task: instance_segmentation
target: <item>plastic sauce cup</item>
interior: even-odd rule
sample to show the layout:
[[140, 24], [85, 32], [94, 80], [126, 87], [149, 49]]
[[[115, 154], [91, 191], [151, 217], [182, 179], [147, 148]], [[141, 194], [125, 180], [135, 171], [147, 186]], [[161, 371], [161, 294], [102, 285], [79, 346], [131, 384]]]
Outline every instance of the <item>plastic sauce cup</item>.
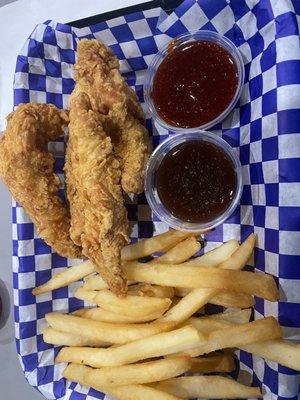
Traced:
[[[242, 91], [244, 79], [244, 65], [241, 54], [235, 45], [227, 38], [211, 31], [202, 30], [195, 33], [184, 34], [177, 37], [163, 47], [153, 58], [146, 73], [144, 88], [144, 95], [146, 106], [150, 114], [162, 127], [175, 132], [193, 132], [200, 129], [205, 130], [222, 121], [232, 111], [240, 96]], [[203, 41], [216, 43], [227, 51], [231, 56], [236, 65], [237, 71], [237, 87], [234, 95], [232, 99], [225, 110], [214, 119], [200, 126], [189, 128], [184, 128], [172, 125], [161, 118], [156, 109], [152, 97], [153, 84], [156, 72], [159, 66], [172, 51], [191, 41]]]
[[[164, 222], [174, 229], [193, 232], [201, 232], [209, 230], [223, 223], [234, 211], [239, 203], [241, 196], [243, 187], [242, 178], [241, 166], [239, 158], [235, 150], [224, 140], [211, 132], [201, 131], [196, 132], [184, 133], [172, 135], [158, 146], [152, 154], [149, 160], [146, 168], [145, 189], [145, 194], [148, 202], [153, 212]], [[221, 150], [228, 156], [232, 163], [233, 168], [236, 175], [236, 188], [231, 202], [222, 214], [207, 222], [203, 223], [195, 223], [182, 220], [173, 215], [165, 206], [160, 199], [157, 187], [157, 171], [164, 157], [175, 147], [181, 144], [190, 141], [206, 141], [212, 143]]]

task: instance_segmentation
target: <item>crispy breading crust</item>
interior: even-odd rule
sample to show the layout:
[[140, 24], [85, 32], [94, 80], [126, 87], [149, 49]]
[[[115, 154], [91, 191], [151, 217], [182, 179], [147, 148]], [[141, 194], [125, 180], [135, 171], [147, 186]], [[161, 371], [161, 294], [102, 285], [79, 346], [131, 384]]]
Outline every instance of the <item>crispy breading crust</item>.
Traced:
[[[72, 221], [71, 222], [71, 236], [76, 243], [81, 243], [84, 255], [90, 259], [97, 267], [100, 273], [113, 291], [119, 295], [125, 295], [127, 288], [127, 283], [121, 269], [121, 250], [128, 240], [128, 221], [120, 184], [121, 176], [121, 171], [118, 159], [114, 155], [110, 137], [106, 135], [102, 125], [103, 117], [99, 112], [92, 110], [91, 101], [95, 101], [85, 91], [85, 87], [78, 78], [74, 92], [70, 95], [70, 110], [69, 143], [67, 149], [67, 162], [65, 168]], [[79, 52], [78, 63], [86, 63], [89, 61], [82, 59]]]
[[7, 116], [8, 123], [7, 128], [0, 142], [0, 176], [8, 187], [16, 201], [21, 204], [36, 226], [39, 236], [58, 253], [63, 256], [74, 258], [81, 257], [81, 250], [71, 240], [69, 231], [70, 225], [70, 218], [67, 210], [57, 193], [59, 188], [59, 178], [53, 171], [54, 157], [43, 149], [48, 141], [54, 140], [61, 135], [68, 122], [67, 113], [51, 105], [29, 103], [19, 105], [16, 111]]
[[114, 146], [114, 150], [119, 159], [122, 172], [121, 182], [123, 190], [127, 193], [140, 193], [143, 191], [145, 167], [150, 153], [150, 147], [148, 133], [144, 125], [144, 114], [136, 95], [128, 86], [120, 74], [119, 69], [119, 63], [117, 59], [109, 48], [96, 40], [90, 40], [84, 39], [79, 42], [78, 47], [78, 59], [86, 62], [78, 62], [75, 67], [75, 79], [80, 80], [82, 86], [90, 98], [93, 110], [106, 115], [103, 123], [106, 131], [110, 136]]

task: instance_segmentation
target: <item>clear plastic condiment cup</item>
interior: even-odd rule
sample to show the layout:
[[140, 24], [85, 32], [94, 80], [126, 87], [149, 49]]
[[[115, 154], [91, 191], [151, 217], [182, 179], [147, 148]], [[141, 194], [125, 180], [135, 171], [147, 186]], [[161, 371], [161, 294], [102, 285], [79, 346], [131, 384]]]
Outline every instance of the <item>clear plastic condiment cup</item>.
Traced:
[[[225, 140], [210, 132], [200, 130], [196, 132], [183, 133], [172, 135], [158, 146], [152, 154], [149, 160], [146, 168], [145, 189], [145, 194], [148, 202], [152, 210], [160, 219], [171, 227], [178, 230], [194, 232], [202, 232], [207, 231], [223, 223], [234, 211], [239, 203], [241, 197], [243, 186], [242, 179], [241, 164], [238, 156], [236, 150], [229, 145]], [[236, 189], [232, 201], [224, 212], [215, 218], [204, 223], [193, 223], [182, 220], [174, 216], [164, 205], [161, 201], [157, 189], [157, 171], [165, 155], [171, 151], [175, 146], [190, 141], [205, 141], [210, 142], [222, 150], [230, 158], [234, 170], [236, 174]]]
[[[222, 121], [233, 109], [241, 95], [244, 81], [244, 63], [240, 52], [231, 40], [212, 31], [205, 30], [201, 30], [194, 33], [188, 33], [180, 35], [165, 45], [153, 58], [146, 72], [144, 83], [144, 97], [147, 109], [151, 117], [161, 125], [162, 127], [175, 132], [193, 132], [199, 130], [205, 130]], [[231, 101], [222, 113], [212, 120], [198, 127], [186, 128], [171, 125], [161, 118], [156, 109], [152, 97], [153, 84], [156, 72], [159, 66], [166, 57], [175, 49], [190, 41], [207, 41], [215, 43], [221, 46], [229, 53], [236, 64], [238, 79], [236, 91]]]

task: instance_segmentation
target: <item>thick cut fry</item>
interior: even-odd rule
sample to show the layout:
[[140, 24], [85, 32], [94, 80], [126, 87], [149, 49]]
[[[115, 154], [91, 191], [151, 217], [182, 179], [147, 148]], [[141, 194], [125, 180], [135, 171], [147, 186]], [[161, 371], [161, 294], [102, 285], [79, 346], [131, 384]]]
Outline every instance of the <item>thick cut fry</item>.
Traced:
[[[82, 287], [83, 289], [88, 290], [99, 290], [108, 289], [108, 286], [99, 273], [95, 275], [89, 276], [84, 279], [84, 283]], [[131, 285], [135, 283], [136, 282], [128, 281], [128, 285]]]
[[164, 233], [153, 237], [148, 239], [144, 239], [136, 243], [125, 246], [122, 250], [121, 253], [122, 260], [127, 261], [136, 260], [150, 255], [154, 253], [162, 251], [169, 246], [173, 246], [182, 241], [189, 236], [194, 236], [190, 233], [172, 230], [169, 231]]
[[[245, 308], [252, 307], [255, 303], [253, 296], [243, 293], [234, 292], [230, 292], [226, 290], [219, 290], [217, 294], [209, 300], [209, 303], [222, 306], [228, 308], [232, 307], [233, 308]], [[175, 288], [175, 295], [179, 297], [183, 297], [190, 293], [192, 289], [182, 288]]]
[[90, 302], [92, 304], [96, 304], [95, 300], [94, 300], [96, 295], [98, 294], [98, 291], [94, 290], [86, 290], [82, 287], [79, 287], [76, 291], [74, 295], [78, 299]]
[[185, 325], [192, 326], [199, 330], [204, 334], [208, 334], [219, 329], [225, 328], [231, 326], [238, 324], [245, 324], [249, 322], [251, 315], [251, 309], [247, 309], [245, 310], [241, 310], [232, 312], [224, 313], [214, 314], [210, 316], [196, 318], [194, 317], [188, 319], [185, 323]]
[[45, 343], [47, 343], [59, 346], [90, 346], [103, 347], [107, 347], [111, 345], [111, 343], [106, 342], [99, 340], [92, 339], [80, 335], [76, 335], [72, 333], [62, 332], [52, 328], [53, 327], [49, 327], [44, 330], [43, 335], [43, 339]]
[[[225, 291], [212, 289], [195, 289], [187, 293], [186, 296], [169, 310], [163, 318], [165, 320], [177, 321], [179, 324], [188, 318], [196, 312], [208, 302], [212, 302], [215, 296], [223, 296], [223, 300], [226, 299]], [[252, 304], [253, 301], [250, 295], [242, 293], [237, 294], [239, 297], [238, 301], [242, 302], [242, 298], [247, 295], [247, 299], [244, 298], [244, 305], [248, 307]], [[238, 245], [236, 241], [229, 241], [224, 245], [223, 249], [233, 251]], [[236, 265], [237, 268], [242, 268], [241, 262]], [[222, 246], [213, 251], [217, 252]], [[218, 251], [222, 254], [221, 250]], [[233, 269], [235, 266], [232, 265]], [[228, 252], [226, 256], [230, 253]], [[183, 265], [188, 263], [184, 263]], [[176, 288], [175, 291], [176, 294]]]
[[94, 299], [95, 303], [104, 309], [119, 314], [130, 316], [138, 316], [138, 317], [156, 312], [163, 310], [166, 311], [170, 306], [172, 302], [170, 299], [166, 298], [162, 299], [162, 298], [134, 296], [128, 296], [125, 298], [120, 298], [113, 293], [108, 290], [103, 290], [98, 292]]
[[279, 294], [278, 289], [272, 276], [266, 274], [243, 271], [226, 270], [217, 268], [213, 268], [209, 269], [192, 266], [193, 267], [182, 267], [184, 264], [175, 265], [173, 266], [161, 264], [146, 265], [138, 262], [122, 266], [124, 271], [128, 279], [136, 281], [144, 282], [161, 285], [177, 287], [198, 288], [206, 288], [225, 289], [231, 291], [243, 292], [249, 294], [258, 296], [271, 301], [277, 301]]
[[231, 256], [231, 257], [219, 264], [219, 268], [225, 269], [229, 269], [240, 270], [246, 265], [250, 258], [253, 252], [255, 245], [256, 237], [254, 234], [250, 234], [247, 238], [240, 246]]
[[282, 335], [282, 329], [274, 317], [268, 317], [248, 323], [234, 326], [225, 327], [210, 333], [207, 337], [207, 341], [198, 347], [184, 353], [186, 354], [195, 357], [225, 348], [240, 347], [257, 342], [280, 338]]
[[153, 384], [155, 388], [166, 392], [170, 394], [176, 395], [183, 399], [201, 398], [210, 399], [239, 399], [243, 398], [245, 399], [261, 397], [261, 393], [259, 388], [246, 386], [237, 382], [232, 379], [219, 376], [195, 376], [191, 377], [182, 377], [170, 379], [166, 381]]
[[108, 286], [99, 273], [85, 278], [83, 288], [86, 290], [99, 290], [108, 289]]
[[[268, 360], [276, 362], [286, 367], [300, 371], [300, 345], [295, 343], [279, 339], [275, 340], [268, 340], [250, 344], [240, 347], [243, 350], [261, 357]], [[214, 314], [208, 317], [196, 318], [192, 318], [188, 321], [189, 325], [198, 329], [204, 334], [204, 330], [209, 333], [209, 324], [204, 328], [205, 321], [210, 320], [218, 321], [220, 327], [222, 323], [225, 328], [231, 325], [245, 323], [249, 320], [251, 314], [251, 310], [243, 310], [235, 312]], [[212, 333], [215, 329], [214, 324], [210, 324]], [[200, 325], [202, 320], [202, 326]]]
[[167, 298], [172, 299], [174, 296], [174, 289], [171, 287], [161, 286], [148, 284], [144, 284], [140, 283], [142, 284], [137, 284], [130, 286], [129, 286], [127, 294], [129, 295], [140, 296], [144, 296], [162, 298]]
[[125, 386], [104, 388], [104, 392], [109, 396], [115, 398], [119, 400], [181, 400], [175, 396], [147, 386], [145, 385], [131, 385]]
[[195, 254], [201, 249], [201, 245], [195, 237], [191, 236], [176, 245], [161, 256], [156, 258], [151, 261], [152, 264], [157, 262], [165, 264], [177, 264], [182, 263], [186, 261]]
[[[191, 358], [187, 357], [175, 357], [173, 358], [163, 359], [141, 363], [115, 367], [104, 367], [100, 369], [94, 369], [90, 368], [89, 375], [89, 381], [91, 387], [119, 386], [137, 384], [142, 384], [160, 381], [181, 375], [191, 368]], [[70, 364], [65, 370], [63, 376], [68, 377], [68, 371], [72, 372], [72, 370], [81, 366], [74, 364]]]
[[224, 372], [231, 372], [235, 370], [235, 363], [233, 357], [229, 354], [217, 354], [211, 356], [195, 358], [192, 358], [192, 368], [187, 372], [192, 373], [203, 373]]
[[187, 319], [196, 312], [203, 306], [210, 301], [211, 298], [218, 293], [218, 289], [194, 289], [183, 298], [175, 305], [164, 315], [160, 319], [160, 321], [173, 321], [179, 324]]
[[246, 345], [241, 347], [242, 350], [246, 351], [261, 357], [268, 360], [273, 361], [287, 367], [295, 370], [300, 372], [300, 344], [294, 343], [287, 341], [278, 339], [280, 340], [272, 340], [256, 343]]
[[[215, 319], [219, 321], [224, 320], [225, 322], [229, 322], [233, 324], [243, 324], [249, 322], [250, 318], [251, 318], [252, 310], [250, 309], [244, 309], [242, 310], [213, 314], [202, 319]], [[198, 320], [201, 318], [197, 318]]]
[[112, 324], [79, 317], [78, 316], [56, 313], [49, 313], [44, 317], [51, 327], [62, 332], [66, 332], [85, 337], [90, 339], [91, 343], [96, 343], [102, 341], [119, 344], [123, 344], [140, 339], [141, 338], [158, 334], [158, 333], [165, 332], [173, 328], [175, 324], [169, 323], [158, 323], [156, 322], [148, 324]]
[[245, 293], [234, 292], [224, 291], [220, 290], [210, 301], [210, 303], [215, 305], [219, 305], [223, 307], [230, 308], [230, 307], [235, 308], [243, 308], [241, 309], [248, 308], [254, 306], [255, 302], [254, 298], [250, 295]]
[[81, 279], [94, 272], [95, 272], [95, 266], [89, 262], [85, 262], [68, 268], [64, 271], [60, 273], [55, 275], [48, 281], [44, 284], [40, 286], [33, 289], [32, 292], [33, 295], [37, 295], [51, 291], [68, 285]]
[[132, 317], [124, 315], [112, 313], [112, 312], [96, 307], [98, 308], [87, 308], [78, 310], [74, 312], [74, 315], [80, 316], [86, 318], [98, 321], [113, 323], [139, 323], [152, 321], [160, 317], [163, 313], [163, 311], [138, 317]]
[[222, 329], [228, 327], [232, 326], [231, 324], [221, 320], [210, 318], [205, 317], [202, 317], [198, 318], [191, 318], [187, 320], [184, 324], [184, 326], [192, 326], [202, 333], [202, 334], [207, 335], [211, 334], [211, 333]]
[[186, 266], [211, 267], [215, 267], [217, 266], [226, 260], [239, 248], [239, 243], [235, 240], [231, 240], [212, 250], [200, 257], [195, 258], [189, 261], [184, 264]]
[[63, 373], [63, 376], [71, 381], [77, 382], [82, 385], [89, 386], [119, 400], [180, 400], [176, 397], [147, 386], [141, 385], [133, 385], [114, 387], [111, 386], [105, 387], [100, 386], [94, 378], [93, 373], [93, 369], [83, 365], [72, 364], [67, 367]]
[[174, 290], [174, 292], [175, 296], [180, 297], [184, 297], [192, 291], [192, 289], [186, 288], [175, 287]]
[[118, 366], [132, 363], [149, 358], [156, 357], [187, 351], [200, 345], [205, 340], [202, 334], [198, 332], [195, 328], [189, 327], [184, 327], [179, 329], [145, 338], [123, 345], [106, 349], [94, 349], [82, 347], [63, 348], [59, 353], [55, 362], [72, 362], [78, 364], [83, 364], [98, 368], [106, 366]]
[[[147, 283], [140, 283], [129, 287], [127, 294], [133, 297], [133, 299], [127, 301], [127, 305], [130, 301], [130, 304], [144, 306], [144, 301], [135, 300], [136, 297], [155, 297], [165, 300], [161, 302], [151, 302], [147, 305], [152, 308], [152, 305], [161, 303], [161, 307], [157, 307], [159, 312], [155, 311], [150, 313], [150, 315], [154, 314], [155, 315], [159, 314], [160, 315], [164, 313], [171, 305], [171, 301], [166, 300], [174, 297], [174, 289], [170, 287], [165, 286], [151, 285]], [[92, 290], [86, 289], [84, 284], [83, 286], [77, 289], [74, 296], [81, 300], [86, 300], [93, 304], [103, 305], [103, 301], [102, 291]], [[137, 312], [127, 309], [124, 314], [123, 309], [125, 302], [123, 301], [120, 302], [118, 297], [113, 296], [113, 300], [109, 306], [110, 310], [106, 310], [119, 314], [125, 315], [132, 313], [137, 314], [138, 310]], [[126, 315], [129, 316], [144, 317], [145, 315], [149, 315], [145, 306], [144, 311], [142, 315]], [[101, 294], [98, 298], [100, 297], [102, 300], [97, 303], [96, 295]], [[109, 295], [111, 298], [111, 291], [103, 289], [110, 294]], [[105, 310], [107, 308], [101, 307]]]
[[228, 327], [237, 325], [238, 324], [244, 324], [248, 323], [251, 317], [252, 312], [250, 308], [245, 310], [235, 311], [234, 312], [214, 314], [210, 316], [203, 317], [197, 318], [193, 317], [187, 320], [184, 325], [192, 326], [197, 329], [202, 333], [206, 335], [211, 333], [217, 330]]

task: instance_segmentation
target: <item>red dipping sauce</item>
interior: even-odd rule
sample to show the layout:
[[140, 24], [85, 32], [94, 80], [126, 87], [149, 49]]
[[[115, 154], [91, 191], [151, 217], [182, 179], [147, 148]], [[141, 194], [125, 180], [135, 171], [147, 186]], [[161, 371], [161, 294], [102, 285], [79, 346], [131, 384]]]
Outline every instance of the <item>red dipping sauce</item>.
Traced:
[[232, 56], [223, 47], [213, 42], [202, 40], [198, 40], [185, 43], [171, 51], [161, 63], [158, 68], [154, 78], [153, 87], [151, 95], [155, 107], [158, 114], [164, 121], [170, 125], [182, 128], [192, 128], [202, 126], [212, 121], [225, 111], [234, 97], [238, 86], [238, 71], [237, 66]]

